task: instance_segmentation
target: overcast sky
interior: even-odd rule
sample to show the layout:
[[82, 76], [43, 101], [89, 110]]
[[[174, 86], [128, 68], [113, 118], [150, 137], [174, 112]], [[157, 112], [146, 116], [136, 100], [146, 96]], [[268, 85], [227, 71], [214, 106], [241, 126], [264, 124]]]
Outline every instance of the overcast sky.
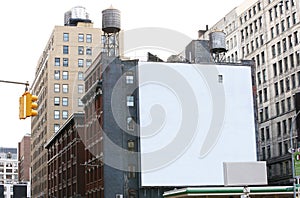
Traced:
[[[43, 51], [51, 33], [55, 25], [63, 25], [64, 21], [64, 13], [73, 7], [79, 5], [85, 7], [90, 15], [90, 19], [94, 22], [94, 27], [101, 27], [101, 11], [111, 6], [121, 11], [121, 23], [122, 29], [126, 31], [131, 29], [145, 27], [162, 27], [172, 29], [187, 35], [193, 39], [197, 39], [197, 30], [204, 29], [206, 25], [212, 26], [226, 14], [244, 1], [242, 0], [212, 0], [208, 1], [200, 0], [187, 0], [183, 1], [165, 0], [58, 0], [29, 0], [25, 1], [21, 0], [10, 0], [2, 3], [0, 14], [1, 22], [0, 40], [1, 48], [1, 65], [0, 80], [16, 81], [23, 82], [29, 81], [30, 84], [34, 78], [35, 69], [38, 59]], [[9, 147], [17, 147], [17, 144], [26, 133], [30, 133], [30, 118], [23, 120], [19, 120], [18, 116], [19, 108], [19, 98], [25, 90], [25, 86], [13, 84], [0, 83], [0, 89], [1, 93], [0, 102], [0, 130], [1, 134], [0, 141], [0, 146]]]

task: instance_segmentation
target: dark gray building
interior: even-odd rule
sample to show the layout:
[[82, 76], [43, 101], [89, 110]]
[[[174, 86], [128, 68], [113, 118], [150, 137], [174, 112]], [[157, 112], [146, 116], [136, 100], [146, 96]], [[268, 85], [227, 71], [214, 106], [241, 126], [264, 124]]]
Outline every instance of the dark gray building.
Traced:
[[[135, 154], [138, 148], [137, 136], [138, 132], [136, 125], [137, 119], [137, 93], [135, 92], [137, 77], [136, 68], [137, 64], [137, 60], [127, 61], [123, 61], [117, 58], [104, 57], [102, 53], [96, 60], [94, 65], [87, 70], [85, 81], [86, 93], [83, 98], [83, 102], [85, 106], [86, 117], [85, 122], [87, 123], [86, 128], [85, 144], [86, 148], [86, 158], [85, 162], [87, 171], [86, 180], [86, 197], [108, 197], [115, 196], [136, 197], [138, 190], [138, 176], [135, 172], [138, 168], [137, 156]], [[98, 177], [93, 177], [94, 173], [98, 173]], [[91, 185], [96, 182], [100, 185]]]

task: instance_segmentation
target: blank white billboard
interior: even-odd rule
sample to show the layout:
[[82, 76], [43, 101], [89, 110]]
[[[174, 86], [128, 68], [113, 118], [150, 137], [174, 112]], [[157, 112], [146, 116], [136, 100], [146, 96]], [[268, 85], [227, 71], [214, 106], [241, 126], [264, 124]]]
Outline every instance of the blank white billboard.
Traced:
[[261, 185], [267, 185], [267, 177], [266, 162], [264, 161], [261, 161], [257, 162], [224, 162], [223, 166], [224, 174], [224, 185], [227, 186], [240, 186]]
[[247, 162], [256, 161], [255, 131], [251, 75], [251, 68], [247, 66], [225, 65], [207, 65], [176, 63], [165, 63], [139, 62], [139, 107], [140, 129], [141, 174], [142, 186], [188, 186], [211, 185], [223, 185], [223, 162]]

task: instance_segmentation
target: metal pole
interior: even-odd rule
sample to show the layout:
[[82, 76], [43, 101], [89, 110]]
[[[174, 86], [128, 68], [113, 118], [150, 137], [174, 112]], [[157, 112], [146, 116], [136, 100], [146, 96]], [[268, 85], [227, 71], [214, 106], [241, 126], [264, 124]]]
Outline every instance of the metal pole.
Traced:
[[0, 83], [6, 83], [17, 84], [21, 84], [26, 86], [25, 89], [25, 91], [28, 91], [28, 87], [29, 85], [28, 80], [26, 83], [22, 82], [12, 81], [0, 80]]
[[299, 186], [299, 177], [297, 175], [297, 189], [298, 187], [297, 197], [299, 198], [300, 190], [299, 192], [300, 189], [298, 188]]
[[19, 84], [23, 84], [24, 85], [29, 86], [28, 80], [26, 83], [22, 82], [11, 81], [1, 80], [0, 81], [0, 82], [5, 83]]
[[294, 122], [295, 122], [298, 115], [299, 115], [300, 111], [299, 110], [295, 116], [292, 121], [290, 131], [290, 147], [291, 145], [290, 150], [291, 154], [292, 166], [292, 172], [293, 186], [293, 190], [294, 198], [296, 198], [296, 191], [295, 176], [295, 172], [294, 159], [294, 155], [295, 149], [293, 145], [293, 128]]

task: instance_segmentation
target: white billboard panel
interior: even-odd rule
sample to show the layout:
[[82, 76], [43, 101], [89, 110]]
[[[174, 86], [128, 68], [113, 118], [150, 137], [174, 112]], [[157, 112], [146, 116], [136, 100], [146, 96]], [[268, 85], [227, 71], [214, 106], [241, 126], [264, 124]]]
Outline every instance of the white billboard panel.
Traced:
[[254, 120], [251, 75], [251, 68], [247, 66], [219, 65], [204, 65], [194, 64], [139, 62], [139, 97], [140, 129], [141, 171], [142, 186], [188, 186], [211, 185], [223, 185], [223, 162], [256, 161], [255, 131]]
[[267, 185], [267, 177], [266, 162], [264, 161], [261, 161], [257, 162], [224, 162], [223, 166], [224, 174], [224, 185], [227, 186], [240, 186], [261, 185]]

